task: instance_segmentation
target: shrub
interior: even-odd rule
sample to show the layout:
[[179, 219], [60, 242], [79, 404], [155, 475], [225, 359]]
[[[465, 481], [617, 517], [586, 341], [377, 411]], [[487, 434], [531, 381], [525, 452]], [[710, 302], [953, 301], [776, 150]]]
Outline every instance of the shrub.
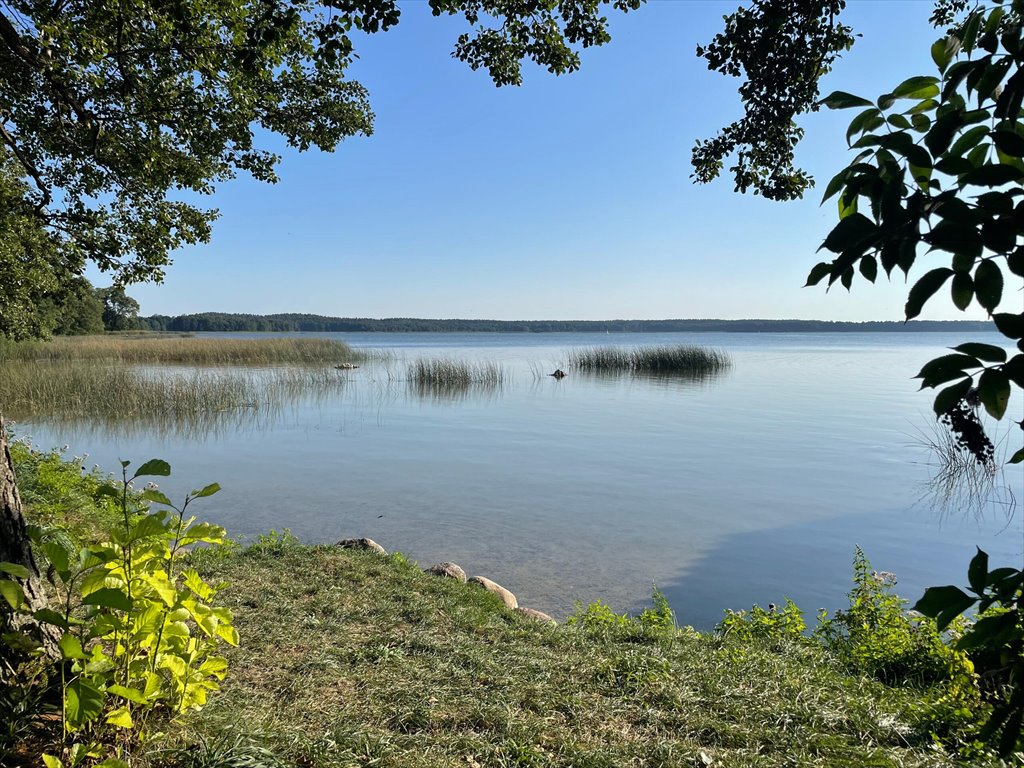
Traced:
[[766, 610], [755, 604], [749, 611], [738, 611], [726, 610], [726, 616], [715, 629], [721, 634], [744, 641], [754, 638], [771, 639], [803, 639], [806, 627], [802, 611], [789, 598], [785, 598], [785, 606], [780, 610], [772, 603]]
[[[220, 587], [205, 583], [195, 570], [182, 567], [185, 552], [196, 543], [217, 547], [224, 542], [224, 529], [185, 516], [190, 503], [218, 492], [216, 483], [189, 494], [179, 508], [152, 484], [140, 493], [132, 492], [132, 481], [145, 477], [170, 475], [168, 463], [153, 459], [128, 476], [129, 462], [122, 462], [122, 482], [99, 484], [96, 496], [112, 500], [121, 512], [120, 523], [100, 542], [78, 549], [65, 547], [59, 540], [37, 541], [57, 593], [50, 606], [34, 612], [33, 619], [59, 629], [59, 657], [52, 677], [60, 679], [62, 756], [43, 756], [48, 768], [78, 765], [114, 753], [98, 766], [120, 766], [149, 718], [159, 712], [173, 717], [204, 704], [209, 691], [217, 690], [228, 669], [226, 660], [215, 654], [223, 643], [237, 645], [238, 639], [230, 611], [212, 604]], [[18, 580], [30, 576], [23, 566], [0, 563], [0, 591], [14, 612], [29, 613]], [[26, 634], [7, 627], [2, 641], [15, 651], [30, 642]]]

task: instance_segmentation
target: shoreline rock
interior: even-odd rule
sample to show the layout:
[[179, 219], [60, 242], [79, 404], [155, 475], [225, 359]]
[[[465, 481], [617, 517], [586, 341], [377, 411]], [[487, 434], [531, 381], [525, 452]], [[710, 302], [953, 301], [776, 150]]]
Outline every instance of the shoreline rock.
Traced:
[[506, 607], [513, 610], [518, 608], [518, 602], [516, 597], [512, 592], [486, 577], [478, 576], [468, 579], [468, 583], [477, 585], [498, 596], [504, 603]]
[[432, 565], [424, 571], [429, 574], [440, 577], [451, 578], [464, 584], [468, 581], [465, 571], [458, 564], [451, 562], [443, 562]]
[[364, 537], [356, 538], [345, 539], [337, 542], [336, 546], [345, 549], [352, 549], [369, 551], [373, 551], [384, 556], [388, 556], [388, 552], [379, 544], [372, 539]]
[[517, 607], [514, 611], [525, 617], [533, 620], [545, 622], [555, 625], [559, 624], [553, 617], [541, 611], [532, 608], [524, 607]]

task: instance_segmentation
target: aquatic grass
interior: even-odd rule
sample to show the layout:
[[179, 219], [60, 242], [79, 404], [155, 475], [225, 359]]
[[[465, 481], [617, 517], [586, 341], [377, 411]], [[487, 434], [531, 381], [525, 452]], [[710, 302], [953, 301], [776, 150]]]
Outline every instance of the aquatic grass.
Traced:
[[361, 362], [373, 356], [337, 340], [318, 338], [227, 339], [154, 335], [129, 336], [121, 335], [58, 337], [48, 341], [15, 342], [0, 340], [0, 363], [17, 362], [66, 362], [71, 361], [114, 362], [130, 364], [207, 366], [304, 364], [309, 365], [326, 365]]
[[[200, 744], [229, 726], [273, 752], [282, 763], [317, 768], [365, 765], [399, 768], [450, 766], [565, 768], [629, 766], [946, 766], [957, 764], [929, 736], [926, 699], [919, 690], [889, 686], [846, 671], [819, 647], [799, 639], [771, 641], [722, 637], [644, 620], [622, 621], [592, 610], [573, 626], [554, 627], [526, 620], [504, 609], [493, 594], [427, 575], [394, 557], [286, 542], [270, 551], [256, 548], [198, 565], [209, 578], [233, 585], [224, 593], [243, 640], [230, 654], [231, 672], [221, 693], [187, 723], [168, 729], [166, 739], [175, 745]], [[140, 755], [140, 768], [166, 764], [158, 751], [151, 761]]]
[[471, 393], [493, 393], [501, 389], [506, 380], [506, 373], [500, 364], [488, 361], [474, 362], [444, 358], [419, 359], [409, 364], [407, 371], [407, 381], [411, 391], [419, 397], [429, 397], [437, 399], [448, 399], [462, 397]]
[[60, 420], [93, 419], [123, 421], [149, 418], [192, 419], [239, 410], [280, 406], [303, 395], [324, 394], [344, 386], [345, 378], [340, 372], [328, 369], [288, 368], [254, 369], [188, 369], [129, 367], [108, 363], [74, 361], [52, 363], [30, 362], [6, 362], [0, 380], [0, 401], [8, 414], [20, 420], [41, 418]]
[[611, 346], [574, 349], [567, 354], [568, 366], [578, 371], [591, 373], [678, 374], [697, 376], [720, 374], [731, 367], [731, 359], [723, 350], [692, 345], [654, 345], [629, 348]]

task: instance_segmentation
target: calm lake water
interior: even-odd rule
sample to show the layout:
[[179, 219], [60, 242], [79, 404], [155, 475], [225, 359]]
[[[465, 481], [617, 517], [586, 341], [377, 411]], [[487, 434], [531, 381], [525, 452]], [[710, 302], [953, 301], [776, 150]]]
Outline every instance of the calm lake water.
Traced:
[[[642, 610], [655, 583], [668, 597], [682, 623], [710, 629], [727, 609], [792, 599], [808, 612], [841, 606], [850, 582], [853, 548], [861, 545], [876, 569], [896, 572], [899, 592], [913, 601], [927, 585], [963, 582], [975, 544], [989, 551], [994, 564], [1022, 564], [1022, 511], [1008, 517], [1005, 503], [989, 503], [981, 514], [941, 504], [929, 489], [934, 458], [919, 442], [932, 429], [931, 396], [910, 379], [924, 362], [965, 337], [945, 334], [702, 334], [322, 334], [361, 347], [390, 350], [394, 359], [342, 374], [347, 384], [331, 397], [301, 399], [278, 413], [249, 417], [210, 432], [157, 434], [131, 428], [23, 423], [16, 429], [40, 447], [63, 445], [112, 470], [118, 459], [168, 459], [174, 472], [160, 487], [174, 495], [216, 480], [225, 490], [195, 507], [196, 513], [242, 536], [285, 527], [310, 542], [366, 535], [427, 565], [448, 559], [510, 587], [522, 603], [564, 617], [577, 601], [603, 600], [618, 610]], [[710, 345], [728, 351], [734, 366], [718, 379], [695, 382], [572, 375], [560, 381], [541, 375], [565, 364], [565, 352], [578, 346], [681, 343]], [[417, 394], [404, 380], [407, 361], [437, 355], [502, 363], [508, 376], [502, 388], [452, 396]], [[1024, 469], [1015, 467], [1004, 476], [998, 502], [1024, 495]]]

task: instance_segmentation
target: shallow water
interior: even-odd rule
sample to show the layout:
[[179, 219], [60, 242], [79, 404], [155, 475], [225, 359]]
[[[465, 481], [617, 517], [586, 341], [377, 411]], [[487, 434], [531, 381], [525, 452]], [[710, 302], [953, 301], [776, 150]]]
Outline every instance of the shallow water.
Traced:
[[[41, 447], [65, 444], [108, 469], [119, 459], [165, 458], [175, 471], [161, 486], [175, 494], [217, 480], [225, 490], [195, 511], [240, 535], [287, 527], [304, 539], [322, 541], [365, 535], [422, 563], [451, 559], [512, 589], [523, 604], [563, 616], [579, 601], [602, 599], [618, 610], [638, 610], [648, 603], [653, 583], [668, 596], [681, 622], [708, 629], [724, 610], [792, 598], [808, 611], [839, 606], [849, 585], [853, 547], [860, 544], [876, 568], [897, 573], [900, 593], [914, 600], [926, 585], [963, 582], [976, 543], [997, 563], [1022, 564], [1022, 514], [1007, 517], [1005, 504], [989, 504], [982, 515], [940, 505], [928, 492], [931, 456], [915, 435], [932, 429], [931, 397], [910, 378], [924, 362], [965, 337], [927, 333], [832, 334], [326, 334], [361, 347], [391, 350], [393, 360], [338, 374], [348, 381], [338, 393], [298, 401], [275, 413], [247, 413], [208, 429], [147, 430], [118, 426], [23, 423], [17, 428]], [[729, 352], [734, 366], [721, 377], [701, 381], [571, 375], [560, 382], [543, 374], [563, 365], [567, 349], [602, 344], [680, 343], [712, 345]], [[422, 393], [403, 381], [408, 360], [439, 356], [501, 363], [506, 373], [502, 387]], [[1015, 466], [1004, 478], [1001, 500], [1024, 493], [1024, 469]]]

